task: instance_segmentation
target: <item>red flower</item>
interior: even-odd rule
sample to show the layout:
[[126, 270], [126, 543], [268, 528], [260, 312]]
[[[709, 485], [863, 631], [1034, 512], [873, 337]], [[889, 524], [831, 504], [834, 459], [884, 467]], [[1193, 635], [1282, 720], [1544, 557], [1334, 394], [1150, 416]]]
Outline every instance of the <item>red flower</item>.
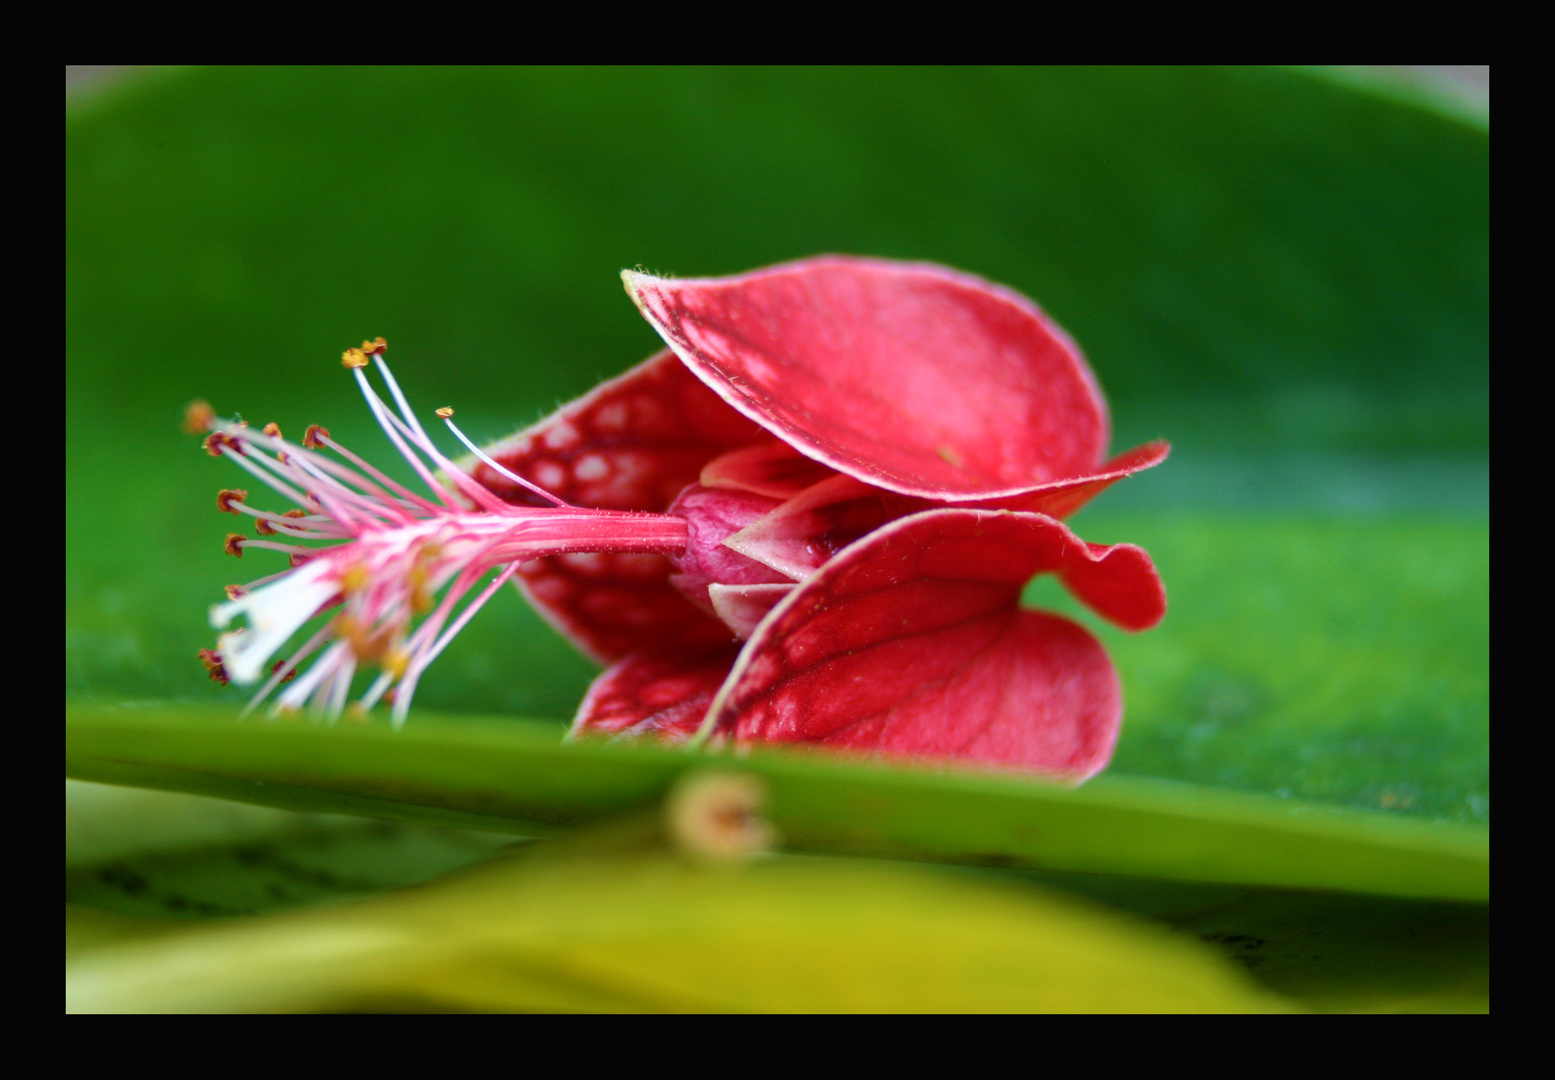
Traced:
[[[245, 612], [258, 632], [224, 640], [225, 671], [236, 681], [253, 681], [267, 657], [314, 612], [340, 602], [347, 610], [309, 645], [339, 637], [279, 703], [340, 709], [357, 659], [382, 659], [386, 671], [363, 699], [369, 705], [397, 678], [404, 679], [395, 713], [401, 718], [417, 677], [470, 613], [445, 628], [455, 600], [496, 564], [579, 648], [608, 665], [581, 705], [574, 733], [838, 745], [892, 756], [981, 762], [1081, 780], [1106, 765], [1122, 716], [1117, 676], [1100, 644], [1075, 622], [1018, 607], [1021, 589], [1034, 574], [1052, 573], [1099, 615], [1135, 631], [1162, 618], [1165, 593], [1141, 548], [1087, 545], [1059, 521], [1119, 478], [1162, 461], [1168, 447], [1155, 442], [1104, 462], [1109, 423], [1097, 385], [1072, 343], [1022, 296], [942, 267], [825, 257], [726, 279], [668, 280], [627, 272], [627, 291], [671, 348], [458, 467], [437, 453], [398, 393], [375, 345], [348, 360], [377, 361], [402, 412], [396, 418], [355, 373], [401, 451], [419, 450], [443, 471], [443, 483], [419, 463], [441, 506], [237, 425], [219, 425], [208, 444], [294, 496], [308, 515], [285, 524], [224, 493], [222, 507], [256, 514], [271, 530], [347, 538], [273, 584], [215, 609], [219, 624]], [[445, 585], [450, 592], [423, 626], [409, 630], [412, 611]], [[275, 672], [272, 683], [295, 671], [298, 656]]]

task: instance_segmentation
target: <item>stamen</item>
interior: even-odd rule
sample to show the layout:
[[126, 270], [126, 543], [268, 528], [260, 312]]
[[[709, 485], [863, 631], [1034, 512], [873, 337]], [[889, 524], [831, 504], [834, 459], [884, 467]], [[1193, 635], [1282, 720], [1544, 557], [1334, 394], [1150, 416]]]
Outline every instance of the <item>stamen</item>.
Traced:
[[[441, 452], [421, 426], [382, 357], [387, 344], [380, 338], [342, 356], [384, 433], [441, 502], [414, 493], [331, 439], [326, 429], [310, 424], [300, 447], [286, 442], [274, 423], [256, 433], [234, 422], [215, 420], [205, 444], [209, 453], [227, 457], [299, 508], [279, 513], [250, 507], [246, 489], [222, 489], [218, 509], [253, 516], [259, 536], [345, 542], [318, 548], [229, 534], [223, 547], [237, 558], [250, 546], [285, 554], [292, 569], [226, 588], [227, 602], [211, 608], [212, 625], [222, 630], [241, 614], [251, 632], [225, 632], [212, 654], [233, 683], [264, 682], [250, 703], [250, 709], [277, 692], [271, 711], [279, 715], [310, 707], [337, 718], [344, 710], [358, 666], [375, 663], [380, 670], [358, 703], [364, 710], [383, 700], [392, 703], [394, 723], [403, 723], [420, 676], [524, 562], [537, 556], [589, 551], [673, 554], [685, 549], [688, 525], [678, 517], [575, 508], [491, 460], [450, 422], [452, 408], [437, 410], [457, 439], [497, 473], [544, 498], [551, 506], [514, 506], [502, 500]], [[287, 660], [271, 659], [309, 620], [335, 607], [340, 610]], [[398, 412], [379, 396], [364, 370], [371, 358]]]
[[571, 505], [532, 482], [521, 477], [502, 466], [479, 449], [452, 421], [453, 409], [446, 407], [437, 410], [437, 415], [444, 420], [447, 427], [475, 456], [501, 475], [559, 507], [567, 507]]
[[189, 403], [186, 407], [182, 426], [182, 430], [187, 434], [194, 435], [203, 434], [211, 430], [217, 419], [214, 409], [205, 401], [200, 398]]
[[242, 456], [243, 452], [241, 442], [228, 433], [221, 431], [212, 431], [202, 443], [203, 448], [213, 457], [220, 457], [225, 451]]
[[228, 685], [229, 679], [223, 664], [221, 653], [217, 650], [202, 647], [197, 654], [199, 659], [207, 671], [210, 679], [222, 685]]
[[[397, 428], [429, 458], [467, 498], [486, 510], [499, 511], [507, 505], [438, 451], [414, 415], [386, 363], [379, 357], [375, 357], [375, 364], [400, 409], [401, 417], [395, 417], [371, 389], [363, 373], [359, 371], [353, 373], [378, 418], [398, 447], [401, 443], [393, 428]], [[431, 489], [449, 505], [454, 505], [442, 484], [429, 473], [419, 459], [401, 449]]]
[[279, 426], [273, 422], [269, 422], [262, 429], [263, 434], [279, 440], [282, 436]]

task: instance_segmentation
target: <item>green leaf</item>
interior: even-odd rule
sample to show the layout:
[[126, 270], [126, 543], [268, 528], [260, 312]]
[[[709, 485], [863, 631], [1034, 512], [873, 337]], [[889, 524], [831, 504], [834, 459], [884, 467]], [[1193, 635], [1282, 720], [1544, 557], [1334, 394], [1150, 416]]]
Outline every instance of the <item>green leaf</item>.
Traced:
[[[410, 884], [477, 859], [503, 838], [491, 834], [273, 810], [188, 795], [67, 782], [67, 957], [138, 938], [173, 934], [191, 919], [222, 917], [231, 926], [236, 912], [278, 910], [324, 899], [339, 903], [369, 885]], [[1345, 895], [1189, 884], [1113, 875], [985, 870], [970, 872], [1006, 890], [1038, 884], [1051, 891], [1127, 912], [1217, 949], [1269, 991], [1322, 1011], [1478, 1011], [1488, 1008], [1489, 910], [1482, 906]], [[562, 852], [588, 846], [593, 856], [626, 849], [635, 859], [660, 831], [651, 815], [558, 842]], [[333, 985], [340, 976], [324, 971], [323, 982]]]
[[[772, 791], [771, 816], [788, 844], [796, 849], [1114, 873], [1182, 880], [1347, 890], [1390, 895], [1465, 900], [1488, 899], [1488, 836], [1481, 829], [1427, 824], [1393, 816], [1333, 810], [1158, 781], [1104, 777], [1078, 790], [979, 774], [871, 767], [828, 756], [769, 753], [741, 758], [741, 766], [767, 779]], [[562, 745], [550, 725], [427, 718], [404, 729], [252, 721], [235, 724], [207, 711], [148, 708], [118, 710], [71, 704], [67, 709], [67, 775], [80, 779], [158, 787], [300, 809], [360, 813], [534, 835], [556, 827], [594, 821], [656, 802], [679, 774], [706, 765], [707, 757], [658, 748], [591, 743]]]
[[1193, 941], [1058, 895], [923, 870], [844, 860], [776, 860], [752, 866], [702, 866], [654, 849], [590, 851], [568, 844], [497, 863], [427, 888], [358, 904], [149, 935], [145, 925], [67, 909], [67, 931], [96, 941], [67, 963], [67, 1008], [73, 1011], [169, 1011], [427, 1009], [586, 1011], [1064, 1011], [1282, 1011], [1289, 1008]]
[[166, 792], [66, 781], [66, 903], [131, 915], [197, 918], [240, 915], [319, 902], [336, 902], [421, 882], [484, 857], [514, 842], [513, 836], [336, 815], [303, 814]]
[[1110, 773], [1168, 777], [1304, 800], [1466, 822], [1489, 820], [1489, 524], [1446, 516], [1359, 521], [1187, 514], [1122, 515], [1101, 508], [1084, 513], [1077, 528], [1092, 541], [1135, 541], [1150, 551], [1168, 588], [1166, 622], [1147, 634], [1127, 634], [1093, 617], [1051, 579], [1038, 579], [1026, 594], [1030, 606], [1056, 609], [1087, 624], [1103, 641], [1124, 679], [1125, 721]]

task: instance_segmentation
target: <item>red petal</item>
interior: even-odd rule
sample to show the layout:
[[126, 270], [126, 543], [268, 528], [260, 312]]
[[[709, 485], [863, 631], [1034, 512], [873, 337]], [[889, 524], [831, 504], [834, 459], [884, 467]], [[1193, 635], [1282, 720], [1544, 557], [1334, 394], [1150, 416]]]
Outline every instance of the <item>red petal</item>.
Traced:
[[1018, 609], [1020, 590], [1035, 573], [1092, 567], [1091, 585], [1116, 576], [1109, 602], [1133, 588], [1147, 594], [1154, 575], [1138, 548], [1090, 548], [1059, 522], [1041, 515], [977, 510], [936, 510], [895, 521], [842, 552], [792, 593], [752, 635], [715, 704], [719, 729], [744, 742], [809, 742], [871, 750], [884, 755], [946, 759], [1014, 767], [1079, 780], [1106, 765], [1121, 718], [1121, 698], [1115, 671], [1099, 643], [1083, 628], [1060, 617]]
[[[574, 505], [594, 508], [663, 512], [687, 485], [695, 481], [705, 464], [733, 449], [769, 439], [765, 432], [729, 407], [665, 350], [620, 376], [606, 382], [527, 429], [483, 449], [500, 464]], [[480, 482], [507, 501], [522, 505], [545, 505], [542, 501], [471, 457], [462, 462]]]
[[1140, 631], [1156, 626], [1164, 616], [1166, 608], [1165, 590], [1149, 556], [1142, 548], [1131, 544], [1103, 545], [1085, 544], [1086, 554], [1070, 553], [1058, 573], [1065, 586], [1079, 599], [1099, 615], [1127, 630]]
[[[725, 404], [666, 350], [525, 430], [485, 449], [500, 464], [578, 506], [663, 512], [686, 485], [695, 481], [705, 463], [732, 449], [769, 438], [766, 433]], [[700, 611], [667, 582], [673, 568], [663, 557], [638, 555], [544, 557], [525, 564], [517, 577], [518, 586], [548, 620], [595, 660], [610, 661], [640, 650], [672, 648], [699, 649], [728, 642], [729, 630], [711, 616]], [[486, 466], [467, 458], [463, 463], [488, 488], [517, 505], [539, 505], [542, 501]]]
[[1075, 513], [1097, 495], [1120, 480], [1164, 461], [1170, 452], [1170, 444], [1164, 441], [1153, 441], [1115, 456], [1091, 474], [1035, 487], [1023, 493], [999, 499], [979, 500], [980, 504], [1039, 513], [1058, 518], [1065, 518]]
[[1033, 303], [1011, 291], [939, 266], [826, 256], [725, 279], [667, 280], [630, 272], [623, 276], [638, 307], [687, 365], [729, 404], [808, 456], [866, 482], [900, 493], [938, 499], [995, 498], [1095, 472], [1107, 447], [1108, 420], [1098, 387], [1075, 346]]
[[671, 648], [697, 651], [728, 642], [733, 634], [723, 623], [701, 610], [668, 582], [673, 569], [668, 559], [655, 555], [627, 554], [577, 554], [546, 557], [523, 564], [514, 583], [542, 616], [589, 657], [604, 664], [646, 648]]
[[796, 587], [791, 583], [784, 584], [727, 585], [715, 584], [709, 586], [709, 597], [714, 611], [725, 625], [741, 640], [748, 638], [776, 604]]
[[881, 525], [928, 507], [925, 501], [899, 495], [863, 483], [850, 476], [838, 475], [817, 483], [724, 540], [726, 546], [798, 581], [821, 567], [834, 554]]
[[689, 659], [679, 654], [636, 654], [611, 666], [595, 680], [581, 705], [572, 729], [572, 735], [654, 736], [672, 742], [682, 742], [696, 733], [737, 652], [733, 646]]
[[833, 470], [800, 454], [797, 450], [778, 440], [769, 441], [732, 451], [708, 463], [701, 472], [700, 483], [707, 487], [737, 489], [780, 499], [791, 498], [810, 486], [835, 474]]

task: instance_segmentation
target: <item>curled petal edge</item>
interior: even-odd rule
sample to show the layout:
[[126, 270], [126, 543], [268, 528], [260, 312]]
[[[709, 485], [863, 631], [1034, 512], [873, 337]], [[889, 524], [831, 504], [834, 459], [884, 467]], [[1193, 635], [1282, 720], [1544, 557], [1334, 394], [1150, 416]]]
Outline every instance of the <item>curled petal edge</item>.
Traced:
[[1110, 757], [1121, 720], [1121, 692], [1115, 670], [1099, 642], [1080, 625], [1052, 614], [1019, 609], [1020, 591], [1032, 575], [1086, 565], [1114, 571], [1116, 586], [1153, 591], [1154, 572], [1140, 548], [1086, 545], [1060, 522], [1042, 515], [973, 510], [935, 510], [895, 521], [846, 549], [779, 603], [751, 636], [712, 703], [703, 729], [742, 744], [820, 744], [888, 757], [1012, 769], [1077, 783], [1100, 771]]
[[[679, 743], [699, 731], [723, 742], [820, 744], [892, 758], [1007, 768], [1077, 783], [1106, 766], [1121, 722], [1121, 693], [1115, 671], [1101, 646], [1083, 627], [1055, 615], [1019, 609], [1020, 590], [1033, 573], [1058, 572], [1072, 588], [1077, 574], [1093, 599], [1159, 618], [1165, 600], [1145, 552], [1130, 545], [1088, 545], [1051, 517], [998, 511], [935, 510], [896, 521], [844, 550], [820, 572], [787, 592], [757, 626], [746, 644], [686, 660], [661, 654], [627, 657], [599, 677], [579, 712], [573, 734], [651, 735]], [[1131, 604], [1118, 605], [1115, 597], [1140, 594]]]
[[[868, 483], [900, 494], [947, 501], [1013, 498], [1096, 469], [1109, 441], [1110, 423], [1099, 386], [1075, 343], [1026, 297], [980, 278], [932, 264], [825, 255], [722, 279], [666, 279], [631, 270], [622, 273], [626, 289], [641, 312], [690, 370], [731, 406], [806, 456]], [[890, 378], [898, 389], [889, 402], [870, 390]], [[881, 443], [879, 431], [893, 431], [892, 441]]]

